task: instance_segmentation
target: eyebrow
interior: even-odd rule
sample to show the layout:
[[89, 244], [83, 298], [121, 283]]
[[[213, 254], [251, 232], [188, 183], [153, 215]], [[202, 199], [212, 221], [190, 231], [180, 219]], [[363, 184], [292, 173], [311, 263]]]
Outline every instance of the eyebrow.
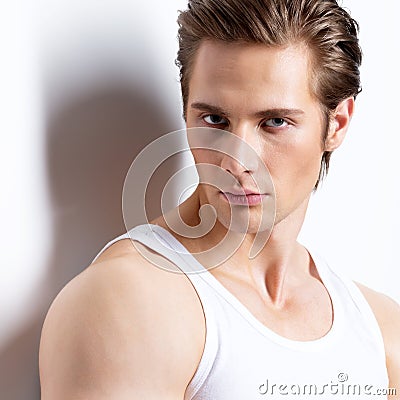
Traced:
[[[273, 108], [271, 109], [259, 111], [254, 114], [254, 117], [259, 118], [267, 118], [276, 117], [277, 115], [290, 117], [291, 116], [300, 116], [305, 114], [304, 110], [299, 109], [285, 108]], [[191, 104], [191, 108], [199, 110], [208, 112], [212, 114], [222, 115], [225, 116], [229, 116], [229, 114], [220, 107], [212, 105], [202, 102], [195, 102]]]

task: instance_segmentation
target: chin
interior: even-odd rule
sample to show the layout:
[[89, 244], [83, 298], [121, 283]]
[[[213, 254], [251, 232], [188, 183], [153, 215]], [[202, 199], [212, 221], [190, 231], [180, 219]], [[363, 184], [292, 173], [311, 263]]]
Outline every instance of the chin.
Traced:
[[231, 215], [226, 215], [223, 213], [218, 213], [217, 216], [218, 221], [229, 231], [244, 234], [255, 234], [259, 232], [270, 232], [274, 224], [274, 220], [273, 215], [269, 216], [265, 216], [265, 214], [263, 219], [259, 212], [254, 211], [249, 213], [251, 214], [249, 215], [243, 211], [243, 215], [238, 215], [231, 217]]

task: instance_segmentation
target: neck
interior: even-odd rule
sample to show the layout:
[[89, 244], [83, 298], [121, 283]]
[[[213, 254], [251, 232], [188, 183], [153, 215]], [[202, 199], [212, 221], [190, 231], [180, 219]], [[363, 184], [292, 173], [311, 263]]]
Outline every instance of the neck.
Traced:
[[[268, 240], [256, 257], [250, 259], [248, 256], [256, 235], [252, 233], [237, 233], [243, 240], [240, 245], [227, 261], [222, 263], [219, 267], [209, 270], [214, 276], [227, 276], [246, 281], [256, 288], [264, 298], [268, 298], [276, 306], [283, 305], [287, 296], [285, 288], [289, 287], [292, 283], [300, 280], [310, 273], [310, 260], [307, 251], [297, 242], [297, 238], [304, 221], [310, 196], [289, 215], [274, 225]], [[217, 221], [213, 228], [205, 235], [196, 239], [188, 239], [177, 237], [191, 253], [200, 253], [218, 244], [228, 232], [226, 228]], [[202, 204], [199, 194], [195, 192], [191, 197], [179, 206], [180, 217], [188, 226], [196, 226], [200, 223], [198, 212]], [[205, 261], [201, 260], [204, 266]]]

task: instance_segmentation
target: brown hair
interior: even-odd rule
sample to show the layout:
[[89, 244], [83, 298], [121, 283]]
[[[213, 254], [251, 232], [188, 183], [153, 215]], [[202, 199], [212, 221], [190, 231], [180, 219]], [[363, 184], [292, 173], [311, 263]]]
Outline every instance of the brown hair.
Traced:
[[[356, 97], [361, 91], [359, 68], [361, 64], [362, 54], [358, 41], [358, 24], [345, 9], [339, 6], [336, 0], [189, 0], [188, 9], [180, 13], [178, 18], [179, 30], [178, 34], [179, 48], [176, 64], [180, 69], [180, 75], [183, 103], [183, 113], [186, 118], [190, 76], [197, 50], [204, 39], [211, 39], [229, 42], [243, 41], [250, 43], [261, 43], [270, 46], [282, 46], [299, 43], [305, 43], [311, 51], [313, 76], [312, 91], [321, 104], [326, 120], [326, 129], [323, 139], [325, 141], [332, 113], [341, 101], [350, 97]], [[331, 152], [325, 151], [322, 158], [320, 174], [315, 189], [323, 177], [328, 172]]]

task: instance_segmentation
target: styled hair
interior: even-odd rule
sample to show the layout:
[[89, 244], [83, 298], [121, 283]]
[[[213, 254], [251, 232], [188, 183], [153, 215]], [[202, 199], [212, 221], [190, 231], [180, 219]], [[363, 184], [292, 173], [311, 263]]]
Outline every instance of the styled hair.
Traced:
[[[332, 114], [340, 102], [350, 97], [355, 97], [361, 92], [360, 73], [359, 69], [362, 59], [362, 54], [358, 39], [358, 24], [345, 9], [339, 6], [336, 0], [189, 0], [187, 10], [180, 12], [178, 19], [179, 29], [178, 33], [179, 47], [176, 63], [180, 70], [180, 77], [183, 105], [183, 114], [186, 119], [190, 77], [197, 52], [203, 40], [216, 40], [230, 43], [239, 41], [251, 44], [262, 44], [275, 47], [303, 44], [310, 50], [312, 76], [310, 89], [321, 105], [326, 120], [326, 128], [322, 139], [324, 144], [328, 132], [329, 122]], [[321, 162], [321, 169], [315, 189], [324, 176], [328, 172], [331, 152], [325, 150]]]

